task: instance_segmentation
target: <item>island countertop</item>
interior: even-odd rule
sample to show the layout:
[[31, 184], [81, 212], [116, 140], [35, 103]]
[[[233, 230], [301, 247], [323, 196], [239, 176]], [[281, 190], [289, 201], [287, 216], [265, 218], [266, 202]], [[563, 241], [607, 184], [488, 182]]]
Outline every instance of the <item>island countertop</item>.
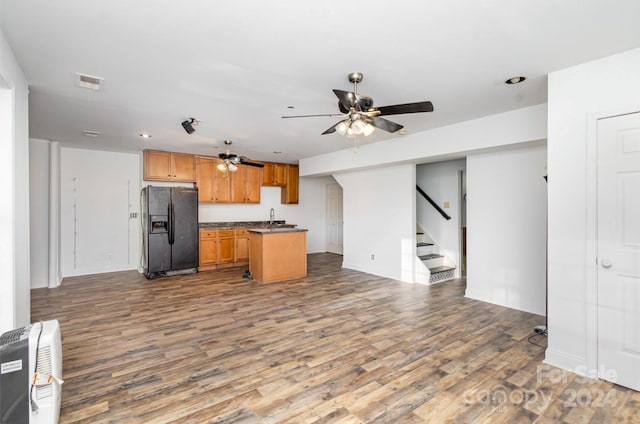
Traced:
[[265, 228], [269, 227], [270, 225], [275, 228], [293, 228], [297, 226], [294, 224], [288, 224], [283, 220], [275, 220], [271, 225], [269, 221], [243, 221], [221, 222], [200, 222], [198, 227], [202, 230], [232, 229], [242, 229]]
[[290, 228], [276, 227], [274, 228], [264, 228], [248, 229], [249, 233], [269, 234], [278, 233], [287, 233], [300, 232], [304, 232], [308, 231], [307, 229], [295, 228]]

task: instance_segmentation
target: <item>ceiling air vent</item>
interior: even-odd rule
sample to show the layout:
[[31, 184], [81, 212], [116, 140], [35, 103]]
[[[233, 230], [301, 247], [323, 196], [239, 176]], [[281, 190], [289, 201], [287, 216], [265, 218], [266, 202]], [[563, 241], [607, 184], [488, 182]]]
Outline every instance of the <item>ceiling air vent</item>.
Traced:
[[88, 130], [84, 130], [83, 133], [85, 136], [90, 137], [97, 137], [100, 133], [97, 131]]
[[89, 89], [96, 90], [96, 91], [100, 89], [100, 85], [104, 78], [78, 73], [76, 73], [77, 78], [77, 85], [80, 87]]

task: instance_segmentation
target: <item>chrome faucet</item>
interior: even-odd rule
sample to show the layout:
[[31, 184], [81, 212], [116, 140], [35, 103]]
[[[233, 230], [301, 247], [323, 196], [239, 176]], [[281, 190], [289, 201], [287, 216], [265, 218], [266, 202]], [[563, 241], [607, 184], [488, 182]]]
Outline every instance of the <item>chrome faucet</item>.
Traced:
[[275, 216], [275, 212], [274, 208], [271, 208], [270, 211], [270, 216], [269, 225], [273, 225], [274, 224]]

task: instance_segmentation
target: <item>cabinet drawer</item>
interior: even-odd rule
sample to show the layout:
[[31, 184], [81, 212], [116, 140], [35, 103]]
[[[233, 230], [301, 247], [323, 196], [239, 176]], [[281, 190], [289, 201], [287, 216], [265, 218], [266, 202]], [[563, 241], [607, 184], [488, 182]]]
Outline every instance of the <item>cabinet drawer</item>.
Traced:
[[226, 230], [218, 230], [218, 236], [221, 237], [233, 237], [234, 235], [234, 231], [233, 229], [230, 229]]
[[215, 238], [217, 235], [217, 231], [215, 230], [200, 230], [200, 238]]
[[236, 236], [245, 235], [249, 234], [249, 229], [236, 229]]

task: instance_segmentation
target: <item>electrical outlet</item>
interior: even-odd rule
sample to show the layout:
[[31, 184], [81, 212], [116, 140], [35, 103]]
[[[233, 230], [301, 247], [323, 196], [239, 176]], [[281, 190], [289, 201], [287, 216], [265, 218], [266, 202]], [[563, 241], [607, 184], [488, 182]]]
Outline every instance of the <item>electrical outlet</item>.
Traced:
[[375, 260], [375, 254], [371, 254], [371, 260]]

